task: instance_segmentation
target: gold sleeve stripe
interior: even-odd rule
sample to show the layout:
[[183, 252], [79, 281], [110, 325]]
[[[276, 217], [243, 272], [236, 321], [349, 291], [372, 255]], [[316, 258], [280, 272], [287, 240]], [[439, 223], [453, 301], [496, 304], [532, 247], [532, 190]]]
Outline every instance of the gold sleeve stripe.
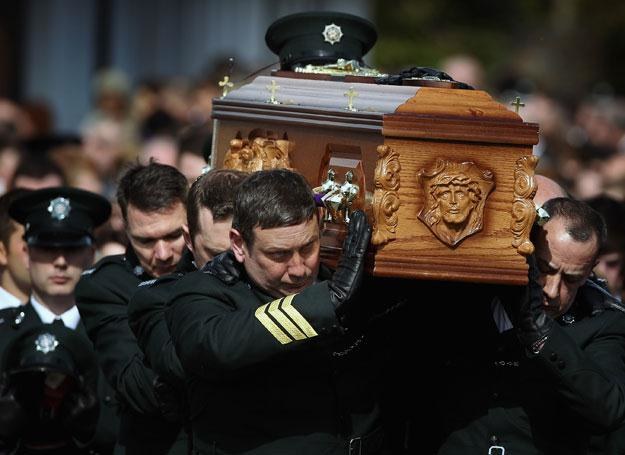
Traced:
[[[288, 333], [292, 337], [296, 340], [301, 340], [306, 338], [306, 336], [280, 309], [279, 306], [283, 299], [278, 299], [269, 303], [269, 307], [267, 313], [275, 319]], [[285, 299], [287, 299], [292, 296], [290, 296]]]
[[306, 336], [306, 337], [310, 338], [319, 335], [314, 329], [295, 307], [292, 306], [292, 301], [295, 295], [290, 295], [286, 297], [285, 296], [282, 306], [283, 311], [299, 326]]
[[266, 304], [256, 309], [255, 314], [256, 317], [267, 330], [282, 344], [287, 344], [293, 340], [279, 328], [271, 319], [266, 313], [265, 315], [265, 310], [269, 304]]

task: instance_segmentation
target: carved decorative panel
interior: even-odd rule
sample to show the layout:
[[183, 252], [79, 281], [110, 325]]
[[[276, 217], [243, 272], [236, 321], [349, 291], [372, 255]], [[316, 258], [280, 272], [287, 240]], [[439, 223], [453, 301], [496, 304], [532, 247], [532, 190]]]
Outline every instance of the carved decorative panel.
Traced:
[[374, 227], [372, 235], [372, 243], [375, 245], [381, 245], [395, 239], [398, 222], [398, 216], [397, 212], [400, 205], [400, 199], [398, 193], [400, 185], [400, 177], [401, 165], [399, 159], [399, 153], [386, 145], [379, 145], [376, 150], [378, 155], [374, 176], [374, 191], [372, 203], [372, 210], [374, 218]]
[[512, 246], [516, 248], [519, 253], [523, 255], [528, 255], [533, 253], [534, 247], [529, 238], [530, 232], [536, 216], [536, 210], [533, 199], [537, 189], [537, 185], [534, 178], [534, 171], [538, 161], [538, 157], [531, 155], [520, 157], [516, 162], [514, 173], [514, 198], [512, 206], [512, 213], [511, 230], [513, 234]]
[[233, 169], [248, 172], [282, 168], [291, 169], [290, 158], [290, 154], [295, 148], [295, 142], [289, 141], [285, 132], [283, 139], [278, 139], [263, 131], [253, 130], [247, 139], [242, 139], [238, 133], [235, 139], [230, 140], [229, 148], [224, 157], [224, 168]]
[[438, 158], [432, 168], [420, 170], [417, 174], [417, 178], [422, 187], [424, 198], [424, 205], [417, 216], [432, 232], [441, 241], [451, 247], [456, 247], [465, 238], [482, 230], [485, 204], [488, 197], [495, 187], [494, 176], [491, 170], [480, 169], [474, 162], [459, 162]]

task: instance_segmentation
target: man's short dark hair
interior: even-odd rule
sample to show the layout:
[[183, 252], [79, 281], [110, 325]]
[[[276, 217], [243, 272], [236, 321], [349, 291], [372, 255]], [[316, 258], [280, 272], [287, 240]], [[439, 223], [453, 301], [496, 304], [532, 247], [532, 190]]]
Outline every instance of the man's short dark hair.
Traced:
[[61, 182], [61, 186], [67, 186], [67, 179], [63, 171], [59, 165], [46, 154], [36, 155], [32, 153], [24, 154], [11, 179], [8, 188], [13, 189], [17, 181], [21, 177], [26, 177], [34, 179], [43, 179], [51, 175], [58, 176]]
[[296, 225], [312, 219], [317, 213], [312, 191], [307, 182], [302, 175], [285, 169], [274, 169], [276, 170], [259, 171], [252, 174], [243, 181], [239, 187], [235, 199], [232, 227], [238, 230], [246, 243], [251, 246], [254, 240], [253, 230], [256, 226], [265, 229]]
[[155, 212], [170, 208], [178, 202], [186, 204], [188, 184], [185, 176], [174, 167], [152, 161], [146, 165], [136, 163], [127, 168], [119, 180], [117, 192], [117, 198], [124, 220], [127, 221], [127, 206], [132, 205], [143, 212]]
[[195, 236], [199, 229], [199, 214], [201, 208], [206, 208], [210, 210], [215, 221], [222, 221], [229, 218], [233, 215], [234, 205], [234, 197], [239, 184], [249, 175], [241, 171], [226, 169], [212, 170], [201, 176], [193, 183], [189, 191], [187, 202], [187, 219], [189, 230], [191, 237]]
[[11, 236], [16, 229], [16, 222], [9, 216], [8, 209], [12, 202], [30, 191], [26, 189], [18, 188], [9, 191], [0, 197], [0, 241], [6, 247], [8, 247], [9, 240]]
[[607, 238], [607, 230], [605, 222], [602, 216], [585, 202], [568, 198], [554, 198], [548, 200], [542, 207], [549, 215], [549, 219], [563, 218], [566, 223], [565, 231], [576, 241], [582, 243], [596, 239], [598, 247], [598, 252], [603, 248]]

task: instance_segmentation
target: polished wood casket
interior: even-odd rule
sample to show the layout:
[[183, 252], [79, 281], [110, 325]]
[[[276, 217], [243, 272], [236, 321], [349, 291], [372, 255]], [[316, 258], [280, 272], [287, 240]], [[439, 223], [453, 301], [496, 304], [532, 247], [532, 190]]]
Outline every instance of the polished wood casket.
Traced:
[[305, 176], [326, 208], [322, 209], [322, 257], [329, 262], [336, 261], [350, 212], [362, 207], [373, 225], [371, 271], [376, 276], [505, 284], [523, 284], [527, 282], [526, 256], [534, 250], [528, 236], [536, 214], [532, 198], [537, 188], [533, 177], [537, 159], [532, 153], [532, 146], [538, 142], [538, 125], [524, 122], [517, 113], [497, 102], [487, 92], [436, 86], [380, 85], [343, 79], [303, 77], [300, 73], [281, 72], [259, 77], [213, 102], [213, 139], [212, 166], [233, 168], [251, 171], [281, 167], [294, 169]]

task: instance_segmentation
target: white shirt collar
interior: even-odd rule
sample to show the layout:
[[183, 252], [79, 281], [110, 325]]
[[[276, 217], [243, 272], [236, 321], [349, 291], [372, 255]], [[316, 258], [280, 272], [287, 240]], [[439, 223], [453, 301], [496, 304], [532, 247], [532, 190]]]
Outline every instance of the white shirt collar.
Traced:
[[35, 297], [31, 294], [30, 302], [32, 306], [37, 313], [42, 322], [48, 324], [52, 323], [55, 319], [61, 319], [66, 327], [75, 330], [77, 327], [80, 320], [80, 315], [77, 306], [75, 305], [65, 312], [60, 315], [57, 315], [52, 312], [42, 304], [37, 301]]
[[4, 288], [0, 287], [0, 309], [11, 308], [18, 307], [25, 302], [20, 301], [17, 297], [5, 290]]

